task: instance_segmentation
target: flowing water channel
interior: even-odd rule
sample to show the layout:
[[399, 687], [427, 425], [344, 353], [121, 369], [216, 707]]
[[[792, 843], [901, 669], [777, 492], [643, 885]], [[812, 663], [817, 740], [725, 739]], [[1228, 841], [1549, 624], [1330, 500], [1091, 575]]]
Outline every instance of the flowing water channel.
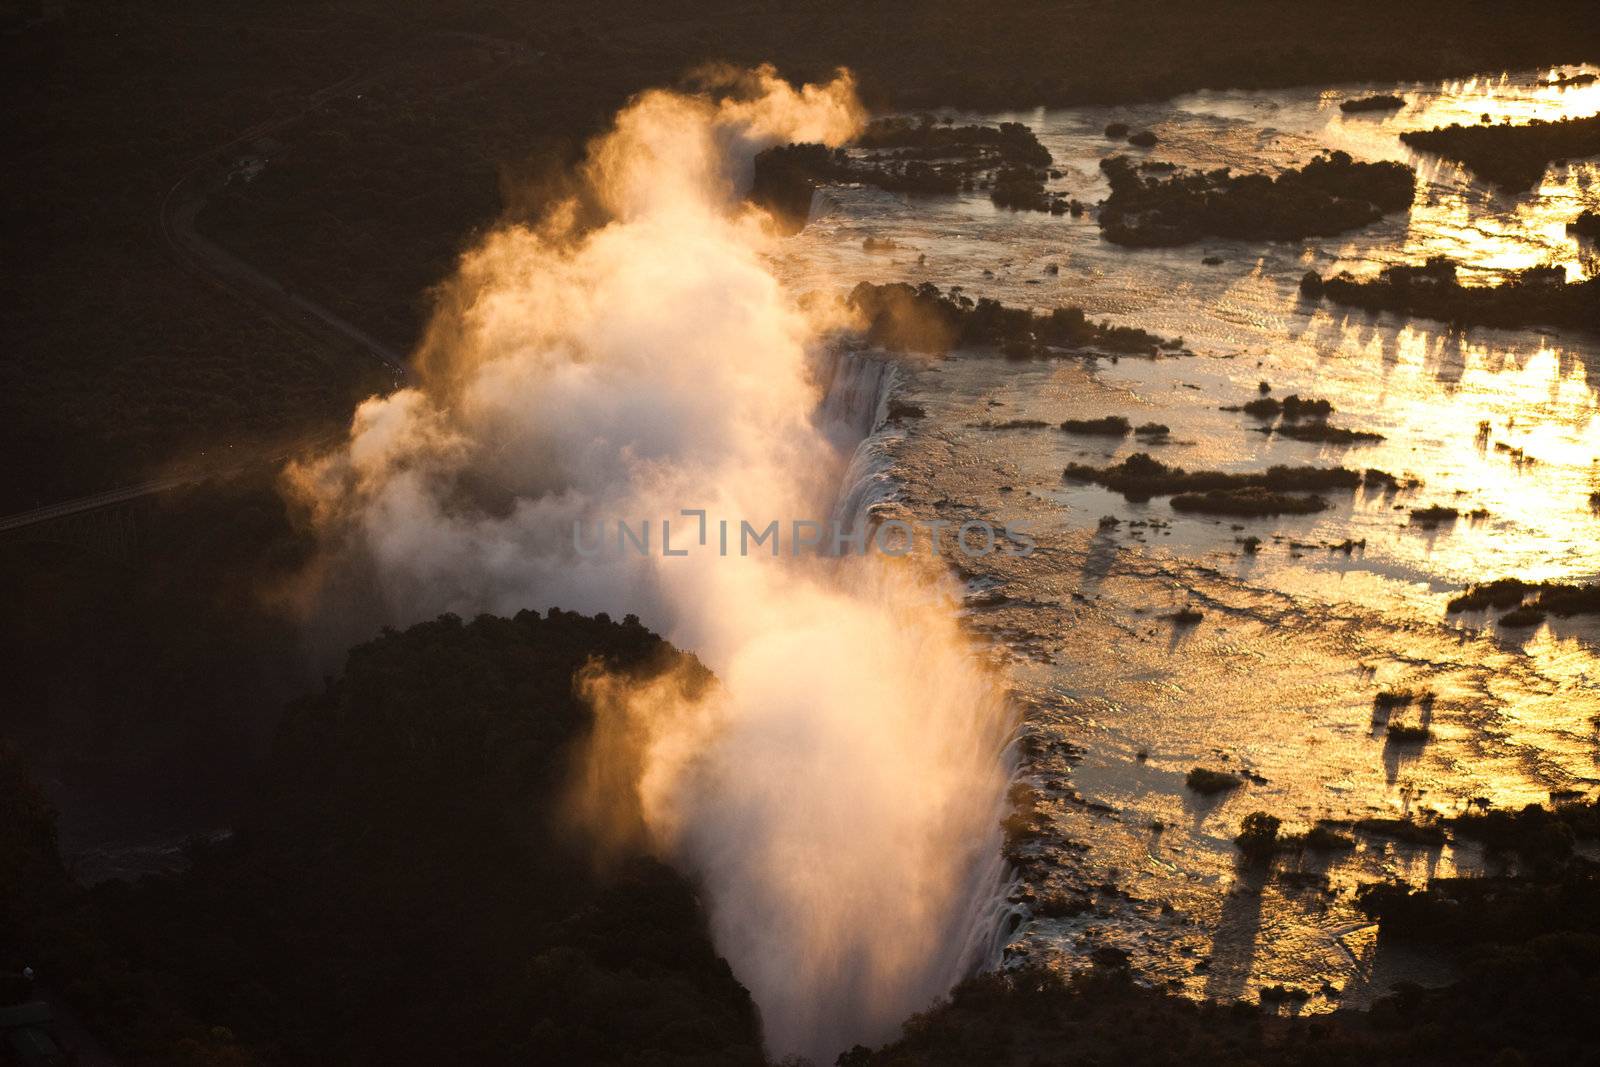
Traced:
[[[1012, 363], [978, 351], [895, 367], [893, 394], [926, 414], [883, 426], [857, 455], [852, 504], [915, 518], [1030, 523], [1040, 547], [1033, 555], [960, 559], [970, 628], [984, 637], [1028, 715], [1024, 772], [1049, 826], [1012, 897], [1022, 918], [1007, 952], [1073, 966], [1100, 944], [1125, 948], [1146, 976], [1203, 997], [1252, 997], [1264, 985], [1289, 984], [1314, 993], [1304, 1010], [1362, 1004], [1400, 978], [1442, 979], [1439, 963], [1382, 949], [1352, 899], [1358, 882], [1481, 872], [1501, 862], [1465, 844], [1426, 849], [1366, 834], [1352, 853], [1282, 859], [1271, 873], [1241, 864], [1232, 840], [1245, 813], [1264, 809], [1299, 831], [1319, 820], [1459, 811], [1476, 798], [1513, 806], [1600, 787], [1595, 729], [1600, 706], [1600, 624], [1576, 618], [1513, 631], [1483, 614], [1447, 615], [1444, 602], [1470, 582], [1505, 576], [1579, 581], [1600, 578], [1600, 522], [1589, 500], [1600, 487], [1600, 337], [1579, 331], [1459, 329], [1304, 300], [1296, 286], [1306, 269], [1373, 274], [1384, 265], [1449, 254], [1473, 283], [1536, 264], [1559, 263], [1574, 280], [1596, 271], [1596, 253], [1566, 234], [1566, 223], [1600, 202], [1600, 159], [1552, 165], [1538, 190], [1512, 197], [1399, 143], [1398, 132], [1454, 122], [1590, 115], [1600, 109], [1600, 85], [1550, 87], [1545, 71], [1441, 83], [1194, 94], [1160, 104], [955, 116], [957, 121], [1022, 121], [1033, 128], [1063, 174], [1050, 187], [1090, 204], [1106, 195], [1098, 160], [1119, 150], [1188, 166], [1256, 171], [1301, 164], [1324, 147], [1415, 164], [1420, 188], [1414, 208], [1355, 233], [1294, 243], [1212, 241], [1171, 250], [1127, 250], [1102, 241], [1093, 219], [997, 210], [984, 194], [914, 199], [856, 186], [822, 190], [806, 231], [783, 244], [775, 265], [793, 289], [845, 288], [860, 280], [927, 282], [1038, 309], [1065, 305], [1185, 341], [1190, 356]], [[1142, 504], [1061, 478], [1067, 462], [1106, 464], [1138, 450], [1189, 469], [1258, 470], [1275, 463], [1376, 467], [1421, 483], [1406, 491], [1333, 493], [1334, 509], [1312, 516], [1230, 520], [1174, 512], [1164, 497]], [[1233, 406], [1255, 397], [1260, 384], [1333, 402], [1335, 424], [1383, 434], [1381, 443], [1337, 447], [1268, 436]], [[1399, 714], [1430, 731], [1424, 743], [1389, 741], [1373, 696], [1394, 686], [1434, 690], [1434, 704]], [[1055, 429], [1060, 420], [1111, 414], [1172, 427], [1165, 443], [1077, 436]], [[1245, 787], [1208, 800], [1183, 786], [1194, 765], [1245, 775]], [[1429, 529], [1410, 522], [1409, 509], [1437, 503], [1488, 516]], [[1398, 92], [1407, 106], [1377, 115], [1341, 113], [1339, 101], [1370, 92]], [[1144, 151], [1104, 138], [1112, 120], [1155, 131], [1159, 144]], [[1187, 604], [1205, 615], [1188, 628], [1161, 617]], [[1021, 419], [1045, 428], [995, 429]]]

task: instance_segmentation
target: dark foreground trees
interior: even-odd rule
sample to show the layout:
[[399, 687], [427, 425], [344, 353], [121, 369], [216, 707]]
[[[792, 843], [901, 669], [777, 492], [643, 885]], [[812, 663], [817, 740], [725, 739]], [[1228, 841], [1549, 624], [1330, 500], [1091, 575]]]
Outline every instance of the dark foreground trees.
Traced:
[[586, 736], [592, 716], [573, 691], [573, 674], [594, 657], [627, 671], [658, 670], [681, 655], [635, 622], [522, 612], [514, 619], [446, 617], [382, 637], [351, 652], [344, 676], [289, 710], [249, 811], [230, 840], [195, 848], [192, 868], [182, 875], [82, 890], [71, 883], [55, 854], [51, 818], [8, 751], [0, 759], [7, 827], [0, 835], [0, 971], [27, 961], [128, 1063], [399, 1064], [584, 1063], [741, 1064], [761, 1061], [753, 1003], [712, 947], [692, 886], [648, 855], [623, 855], [601, 875], [560, 814], [576, 745]]

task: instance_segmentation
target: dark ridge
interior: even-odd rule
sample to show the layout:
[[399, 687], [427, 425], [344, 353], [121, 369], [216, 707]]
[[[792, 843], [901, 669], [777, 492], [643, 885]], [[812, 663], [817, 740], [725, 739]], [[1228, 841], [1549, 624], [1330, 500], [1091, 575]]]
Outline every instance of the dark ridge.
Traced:
[[1135, 247], [1162, 247], [1186, 244], [1211, 236], [1250, 240], [1294, 240], [1315, 235], [1332, 235], [1369, 224], [1388, 212], [1409, 208], [1415, 193], [1415, 170], [1395, 162], [1364, 163], [1354, 161], [1347, 153], [1335, 151], [1273, 177], [1265, 174], [1234, 175], [1226, 168], [1205, 172], [1177, 172], [1168, 177], [1145, 177], [1136, 163], [1124, 156], [1111, 156], [1099, 164], [1111, 183], [1111, 193], [1102, 204], [1099, 218], [1104, 237], [1114, 243]]

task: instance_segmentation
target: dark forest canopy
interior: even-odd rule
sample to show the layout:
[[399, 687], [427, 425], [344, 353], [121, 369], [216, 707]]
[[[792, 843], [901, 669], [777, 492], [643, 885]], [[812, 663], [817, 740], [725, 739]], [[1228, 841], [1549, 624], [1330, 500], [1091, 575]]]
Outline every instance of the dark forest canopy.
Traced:
[[52, 814], [23, 776], [13, 749], [0, 754], [6, 817], [0, 839], [0, 971], [29, 962], [129, 1064], [576, 1063], [744, 1064], [760, 1062], [757, 1020], [749, 997], [711, 946], [699, 902], [685, 879], [646, 855], [628, 855], [599, 875], [583, 842], [559, 823], [575, 748], [588, 734], [592, 712], [574, 693], [573, 674], [595, 658], [622, 672], [649, 674], [681, 661], [681, 654], [639, 625], [554, 611], [464, 622], [452, 615], [383, 636], [350, 652], [343, 677], [290, 708], [247, 811], [230, 839], [193, 847], [192, 868], [180, 875], [78, 889], [55, 857]]

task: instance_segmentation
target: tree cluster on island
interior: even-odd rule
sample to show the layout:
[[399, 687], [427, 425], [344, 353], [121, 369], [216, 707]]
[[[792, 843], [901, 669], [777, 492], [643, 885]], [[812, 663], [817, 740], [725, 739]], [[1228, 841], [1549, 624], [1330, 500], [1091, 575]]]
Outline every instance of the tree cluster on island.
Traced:
[[788, 232], [799, 232], [807, 221], [813, 190], [827, 183], [859, 183], [910, 195], [948, 195], [986, 189], [997, 206], [1064, 214], [1073, 209], [1066, 198], [1044, 191], [1052, 158], [1027, 125], [1005, 121], [996, 126], [956, 125], [925, 115], [918, 117], [889, 117], [873, 120], [852, 144], [857, 153], [810, 142], [772, 147], [756, 155], [750, 200], [766, 208]]
[[1340, 150], [1274, 176], [1260, 173], [1234, 175], [1228, 167], [1209, 171], [1176, 171], [1169, 165], [1139, 164], [1124, 156], [1111, 156], [1100, 163], [1112, 189], [1100, 207], [1099, 222], [1106, 240], [1129, 247], [1171, 247], [1215, 237], [1249, 240], [1296, 240], [1311, 236], [1329, 236], [1367, 225], [1389, 212], [1408, 209], [1415, 196], [1415, 171], [1400, 162], [1359, 163]]
[[1398, 110], [1405, 106], [1404, 98], [1391, 94], [1374, 94], [1364, 97], [1348, 99], [1340, 103], [1340, 111], [1348, 113], [1376, 112]]
[[1474, 173], [1507, 190], [1520, 193], [1536, 186], [1551, 163], [1600, 154], [1600, 114], [1554, 120], [1532, 120], [1524, 124], [1500, 123], [1461, 124], [1400, 133], [1400, 140], [1410, 147], [1460, 162]]
[[991, 298], [973, 299], [954, 289], [945, 294], [930, 282], [915, 286], [904, 283], [875, 284], [862, 281], [849, 294], [847, 304], [857, 314], [867, 342], [893, 350], [945, 354], [960, 347], [995, 348], [1009, 359], [1026, 360], [1078, 354], [1120, 354], [1154, 356], [1162, 352], [1182, 352], [1182, 339], [1167, 339], [1134, 327], [1091, 321], [1080, 307], [1062, 307], [1044, 313], [1004, 305]]
[[1553, 266], [1532, 267], [1513, 273], [1497, 285], [1463, 285], [1459, 279], [1457, 263], [1445, 256], [1434, 256], [1421, 265], [1396, 265], [1385, 268], [1375, 279], [1359, 280], [1347, 272], [1325, 278], [1310, 271], [1301, 280], [1300, 292], [1311, 300], [1325, 297], [1337, 303], [1377, 311], [1386, 311], [1430, 318], [1449, 323], [1513, 328], [1534, 325], [1600, 328], [1600, 277], [1568, 283], [1564, 269]]

